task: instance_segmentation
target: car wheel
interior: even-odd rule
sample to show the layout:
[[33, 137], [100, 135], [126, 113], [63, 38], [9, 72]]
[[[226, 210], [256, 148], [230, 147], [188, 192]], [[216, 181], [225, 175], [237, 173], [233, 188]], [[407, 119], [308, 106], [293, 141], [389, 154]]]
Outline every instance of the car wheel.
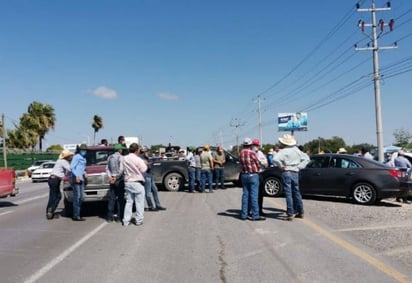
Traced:
[[73, 204], [70, 202], [65, 198], [64, 199], [64, 212], [66, 217], [71, 217], [73, 214]]
[[163, 184], [167, 191], [177, 191], [184, 187], [184, 178], [178, 173], [168, 173], [164, 179], [164, 180]]
[[281, 183], [281, 182], [278, 178], [274, 177], [269, 177], [265, 179], [263, 183], [265, 196], [266, 195], [271, 197], [275, 197], [280, 196], [283, 190]]
[[376, 202], [377, 198], [376, 192], [375, 188], [371, 185], [367, 183], [359, 183], [354, 186], [352, 193], [352, 196], [356, 203], [363, 204], [371, 204]]

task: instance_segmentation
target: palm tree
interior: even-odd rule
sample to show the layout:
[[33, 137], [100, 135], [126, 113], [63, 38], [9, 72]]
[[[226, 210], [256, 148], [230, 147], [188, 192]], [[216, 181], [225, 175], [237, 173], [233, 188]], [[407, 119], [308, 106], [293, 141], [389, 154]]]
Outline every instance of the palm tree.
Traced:
[[[40, 151], [42, 151], [42, 141], [50, 129], [54, 129], [56, 121], [54, 109], [51, 105], [47, 104], [43, 104], [39, 102], [34, 101], [29, 105], [27, 113], [24, 113], [20, 120], [20, 125], [19, 129], [23, 132], [25, 131], [29, 131], [31, 136], [35, 135], [38, 140], [39, 146]], [[31, 146], [35, 147], [35, 143]]]
[[8, 136], [7, 141], [7, 143], [10, 147], [23, 149], [31, 147], [32, 148], [34, 147], [38, 140], [38, 135], [34, 132], [30, 130], [26, 129], [18, 128], [18, 127], [14, 130], [9, 130], [7, 136]]
[[96, 135], [98, 131], [102, 128], [103, 128], [103, 121], [101, 117], [97, 115], [94, 115], [93, 120], [92, 127], [94, 130], [94, 144], [96, 144]]

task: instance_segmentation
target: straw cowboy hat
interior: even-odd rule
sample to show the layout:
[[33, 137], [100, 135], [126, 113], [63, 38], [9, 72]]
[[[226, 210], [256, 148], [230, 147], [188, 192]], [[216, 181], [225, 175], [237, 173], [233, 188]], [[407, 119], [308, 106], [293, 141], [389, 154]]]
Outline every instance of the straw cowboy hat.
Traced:
[[294, 137], [294, 136], [288, 134], [284, 134], [283, 137], [281, 137], [278, 139], [280, 143], [281, 143], [287, 146], [292, 146], [296, 145], [296, 141]]
[[69, 151], [65, 149], [60, 153], [60, 154], [58, 158], [60, 159], [64, 159], [74, 155], [74, 153]]
[[341, 147], [341, 149], [340, 147], [337, 153], [347, 153], [347, 150], [345, 148]]

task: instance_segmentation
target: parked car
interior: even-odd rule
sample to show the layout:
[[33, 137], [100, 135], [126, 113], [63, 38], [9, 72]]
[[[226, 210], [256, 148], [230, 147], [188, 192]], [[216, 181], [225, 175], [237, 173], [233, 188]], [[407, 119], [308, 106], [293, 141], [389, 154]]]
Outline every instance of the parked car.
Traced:
[[[168, 191], [177, 191], [183, 189], [185, 185], [188, 181], [187, 162], [186, 160], [170, 159], [164, 159], [156, 158], [151, 160], [153, 161], [151, 169], [155, 183], [160, 184]], [[225, 150], [224, 152], [225, 154], [226, 162], [224, 166], [224, 176], [225, 182], [232, 182], [235, 184], [240, 186], [240, 180], [241, 166], [239, 161], [237, 157], [233, 155], [229, 152]], [[211, 153], [216, 152], [216, 147], [212, 146], [210, 149]]]
[[56, 162], [54, 161], [50, 161], [42, 163], [37, 169], [36, 169], [32, 172], [31, 177], [33, 183], [43, 181], [47, 181], [53, 169]]
[[19, 190], [16, 186], [16, 173], [14, 169], [6, 168], [0, 168], [0, 198], [5, 198], [9, 196], [15, 197]]
[[39, 168], [39, 166], [45, 162], [49, 162], [54, 160], [38, 160], [34, 162], [31, 166], [27, 168], [27, 171], [30, 178], [32, 173], [32, 172], [37, 169]]
[[[376, 161], [357, 156], [344, 154], [319, 154], [311, 156], [311, 161], [306, 167], [299, 172], [300, 183], [300, 187], [302, 195], [330, 195], [347, 197], [360, 204], [372, 204], [384, 198], [407, 196], [412, 186], [405, 169], [390, 167]], [[281, 182], [281, 169], [277, 167], [271, 167], [261, 173], [262, 179], [262, 185], [266, 195], [273, 196], [279, 196], [284, 191]]]
[[[84, 203], [91, 202], [100, 202], [108, 200], [109, 184], [109, 179], [105, 169], [108, 156], [114, 153], [114, 146], [89, 146], [87, 150], [87, 156], [86, 171], [88, 176], [84, 192]], [[73, 189], [71, 186], [69, 176], [66, 176], [61, 185], [63, 193], [64, 199], [65, 214], [68, 216], [72, 216], [73, 203], [72, 205], [73, 197]]]

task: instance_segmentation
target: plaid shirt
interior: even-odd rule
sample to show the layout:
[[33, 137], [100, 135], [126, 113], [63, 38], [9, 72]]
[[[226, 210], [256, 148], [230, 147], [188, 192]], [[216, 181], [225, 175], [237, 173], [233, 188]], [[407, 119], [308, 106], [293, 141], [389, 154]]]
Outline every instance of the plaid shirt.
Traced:
[[239, 160], [242, 167], [242, 172], [253, 173], [257, 173], [259, 172], [260, 164], [256, 152], [248, 148], [244, 148], [239, 154]]

